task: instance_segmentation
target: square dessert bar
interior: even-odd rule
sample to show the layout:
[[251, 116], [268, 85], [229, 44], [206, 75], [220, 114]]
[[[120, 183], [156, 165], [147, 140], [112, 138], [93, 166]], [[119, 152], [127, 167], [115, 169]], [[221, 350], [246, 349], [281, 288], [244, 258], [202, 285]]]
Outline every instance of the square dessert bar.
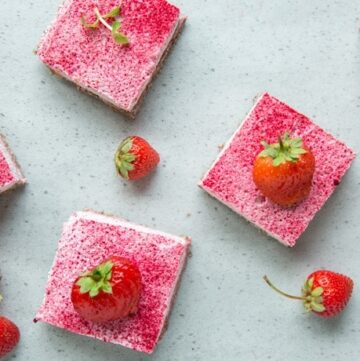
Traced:
[[0, 194], [8, 190], [24, 184], [26, 183], [26, 179], [23, 175], [14, 155], [10, 149], [4, 136], [0, 134]]
[[[44, 301], [36, 316], [35, 321], [42, 321], [78, 334], [89, 336], [108, 342], [122, 345], [131, 349], [147, 353], [153, 352], [163, 332], [187, 257], [191, 241], [187, 238], [178, 237], [130, 223], [121, 219], [89, 211], [74, 213], [64, 227], [53, 266], [49, 275]], [[88, 270], [113, 255], [125, 257], [136, 263], [141, 273], [143, 290], [141, 294], [138, 312], [124, 320], [104, 323], [92, 323], [81, 318], [74, 309], [70, 297], [73, 283], [79, 274]]]
[[[43, 37], [37, 49], [37, 53], [41, 60], [56, 74], [76, 84], [79, 88], [96, 96], [116, 109], [131, 117], [135, 116], [141, 101], [152, 80], [160, 68], [185, 23], [186, 18], [181, 16], [178, 8], [163, 0], [65, 0], [58, 13], [57, 17]], [[128, 45], [122, 45], [115, 43], [111, 32], [101, 23], [94, 29], [85, 28], [80, 21], [82, 17], [90, 24], [96, 20], [94, 9], [98, 8], [101, 15], [107, 14], [115, 7], [121, 5], [121, 31], [128, 39]], [[111, 24], [112, 20], [105, 19]]]
[[[356, 155], [351, 149], [315, 124], [310, 119], [269, 94], [265, 93], [258, 100], [204, 177], [199, 185], [211, 195], [238, 213], [286, 246], [294, 246], [297, 240], [305, 230], [313, 218], [333, 192], [350, 166]], [[272, 203], [264, 197], [257, 189], [252, 178], [253, 163], [258, 153], [263, 149], [260, 143], [263, 139], [270, 143], [276, 143], [278, 135], [283, 135], [288, 130], [293, 136], [302, 138], [304, 142], [312, 151], [316, 162], [312, 188], [308, 198], [296, 206], [285, 208]]]

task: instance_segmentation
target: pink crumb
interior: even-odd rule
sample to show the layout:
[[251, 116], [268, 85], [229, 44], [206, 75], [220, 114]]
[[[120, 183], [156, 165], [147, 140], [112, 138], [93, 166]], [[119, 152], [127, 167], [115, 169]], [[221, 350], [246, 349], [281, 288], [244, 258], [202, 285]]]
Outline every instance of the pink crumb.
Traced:
[[[100, 216], [92, 212], [79, 212], [74, 214], [64, 228], [47, 286], [45, 298], [35, 320], [45, 322], [72, 332], [93, 337], [108, 342], [117, 343], [141, 352], [151, 353], [154, 349], [163, 330], [164, 324], [168, 313], [190, 244], [188, 240], [158, 232], [111, 217], [101, 215], [100, 221], [95, 218]], [[122, 321], [117, 321], [101, 324], [92, 323], [83, 319], [75, 312], [70, 299], [72, 284], [78, 275], [111, 256], [115, 255], [127, 257], [137, 264], [141, 273], [143, 288], [137, 314]]]
[[[286, 245], [293, 246], [313, 218], [333, 192], [356, 156], [351, 149], [315, 124], [308, 118], [277, 99], [268, 94], [264, 94], [258, 101], [252, 110], [201, 182], [200, 185], [213, 196]], [[316, 166], [311, 193], [307, 199], [295, 207], [285, 208], [273, 204], [262, 196], [256, 188], [252, 178], [252, 170], [255, 157], [262, 149], [260, 141], [265, 140], [269, 143], [276, 142], [277, 136], [289, 130], [292, 135], [302, 138], [304, 142], [312, 151], [316, 160]]]
[[179, 20], [180, 13], [179, 9], [163, 0], [123, 0], [121, 8], [121, 31], [129, 38], [129, 45], [123, 46], [115, 43], [111, 36], [111, 32], [102, 25], [96, 30], [84, 28], [79, 21], [83, 15], [89, 23], [96, 19], [93, 10], [95, 6], [99, 8], [101, 14], [105, 14], [121, 2], [117, 0], [66, 0], [60, 10], [57, 18], [43, 38], [37, 52], [41, 60], [53, 70], [60, 73], [85, 89], [89, 89], [120, 108], [130, 112], [133, 108], [156, 69], [158, 61]]

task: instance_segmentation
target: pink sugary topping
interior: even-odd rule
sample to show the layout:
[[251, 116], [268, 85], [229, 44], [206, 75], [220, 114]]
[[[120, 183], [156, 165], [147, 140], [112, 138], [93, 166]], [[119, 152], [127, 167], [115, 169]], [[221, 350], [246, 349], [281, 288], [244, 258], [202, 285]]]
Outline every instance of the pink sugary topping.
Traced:
[[0, 187], [3, 187], [11, 183], [16, 181], [15, 177], [11, 170], [11, 169], [4, 156], [2, 152], [0, 152]]
[[[45, 299], [35, 319], [73, 332], [97, 338], [107, 342], [117, 343], [135, 350], [150, 353], [154, 350], [160, 335], [174, 294], [179, 273], [181, 272], [190, 242], [158, 232], [142, 228], [138, 230], [136, 226], [124, 221], [120, 224], [106, 223], [106, 219], [115, 220], [110, 216], [100, 221], [81, 216], [94, 212], [80, 212], [73, 215], [64, 228], [47, 286]], [[72, 284], [78, 275], [100, 263], [112, 255], [117, 255], [127, 257], [137, 264], [141, 272], [143, 288], [138, 313], [134, 316], [130, 317], [125, 320], [99, 324], [92, 323], [84, 320], [75, 312], [70, 299]]]
[[[309, 223], [335, 189], [355, 157], [354, 152], [343, 143], [336, 139], [316, 125], [308, 118], [277, 99], [265, 93], [259, 100], [240, 128], [236, 132], [230, 143], [224, 150], [201, 182], [200, 185], [213, 196], [286, 245], [293, 246], [307, 227]], [[261, 139], [271, 143], [276, 142], [277, 136], [289, 130], [292, 135], [303, 138], [304, 143], [312, 150], [316, 160], [316, 166], [311, 193], [307, 199], [295, 207], [289, 208], [283, 208], [272, 203], [264, 198], [256, 188], [252, 178], [252, 169], [256, 155], [263, 149], [260, 143]]]
[[89, 23], [95, 20], [93, 9], [98, 6], [101, 14], [107, 13], [115, 6], [120, 4], [122, 0], [66, 0], [60, 10], [57, 18], [39, 45], [38, 54], [42, 61], [51, 68], [62, 73], [80, 86], [91, 89], [103, 97], [108, 99], [120, 108], [130, 111], [141, 94], [144, 87], [151, 77], [155, 70], [159, 59], [179, 19], [180, 13], [179, 9], [163, 0], [123, 0], [121, 8], [122, 25], [121, 31], [126, 34], [130, 42], [130, 46], [122, 46], [114, 43], [110, 32], [102, 24], [97, 30], [85, 29], [80, 22], [81, 15], [85, 17]]

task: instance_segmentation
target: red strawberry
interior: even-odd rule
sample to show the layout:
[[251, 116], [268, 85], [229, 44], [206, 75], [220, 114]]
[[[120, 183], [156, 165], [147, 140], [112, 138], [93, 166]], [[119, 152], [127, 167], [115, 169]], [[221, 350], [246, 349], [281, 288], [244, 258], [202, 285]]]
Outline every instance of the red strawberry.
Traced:
[[72, 288], [71, 299], [75, 310], [85, 319], [95, 322], [105, 322], [119, 319], [123, 319], [132, 314], [136, 313], [140, 296], [141, 286], [141, 276], [138, 267], [128, 259], [116, 256], [112, 256], [93, 269], [78, 277], [74, 283]]
[[151, 146], [145, 139], [137, 136], [130, 136], [123, 141], [118, 148], [115, 155], [115, 162], [116, 168], [119, 174], [126, 179], [135, 180], [142, 178], [151, 172], [158, 164], [160, 160], [159, 154]]
[[277, 292], [289, 298], [294, 299], [302, 300], [307, 311], [311, 311], [317, 315], [323, 317], [331, 317], [336, 315], [344, 309], [348, 302], [351, 296], [353, 288], [353, 280], [344, 275], [330, 271], [324, 270], [320, 270], [314, 272], [308, 276], [302, 289], [302, 296], [293, 296], [285, 293], [278, 289], [264, 275], [264, 280]]
[[256, 157], [253, 169], [253, 180], [259, 190], [268, 198], [273, 202], [283, 206], [290, 206], [300, 202], [307, 197], [310, 191], [315, 167], [315, 159], [311, 151], [305, 146], [300, 138], [291, 139], [287, 131], [283, 137], [278, 137], [278, 143], [268, 145], [265, 141], [261, 142], [265, 149]]
[[0, 357], [4, 356], [13, 350], [18, 343], [20, 338], [20, 333], [18, 327], [12, 322], [6, 318], [2, 316], [0, 316]]

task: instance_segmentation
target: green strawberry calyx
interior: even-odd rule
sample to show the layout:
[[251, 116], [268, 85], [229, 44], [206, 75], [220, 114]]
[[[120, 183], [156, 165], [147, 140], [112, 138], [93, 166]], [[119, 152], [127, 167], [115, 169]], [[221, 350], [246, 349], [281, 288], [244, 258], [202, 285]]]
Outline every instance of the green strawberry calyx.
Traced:
[[136, 157], [135, 155], [131, 153], [131, 151], [133, 144], [132, 137], [128, 137], [120, 144], [116, 152], [115, 157], [115, 162], [116, 168], [119, 174], [126, 179], [129, 179], [129, 171], [133, 170], [134, 168], [133, 162], [135, 161]]
[[278, 143], [269, 144], [265, 141], [261, 141], [262, 146], [265, 147], [263, 151], [259, 153], [259, 157], [269, 157], [273, 159], [273, 165], [278, 166], [281, 164], [288, 162], [297, 162], [302, 154], [308, 153], [303, 147], [303, 142], [301, 138], [291, 138], [289, 132], [285, 132], [283, 136], [278, 136]]
[[320, 287], [313, 288], [314, 278], [312, 277], [307, 279], [302, 289], [302, 296], [294, 296], [286, 293], [282, 291], [273, 285], [270, 281], [267, 276], [262, 277], [268, 285], [274, 290], [278, 293], [288, 298], [303, 301], [304, 306], [307, 312], [313, 311], [320, 313], [325, 311], [326, 309], [323, 303], [323, 298], [324, 288]]
[[112, 287], [110, 281], [112, 276], [112, 272], [113, 264], [110, 260], [99, 265], [91, 271], [84, 274], [80, 277], [76, 283], [76, 285], [80, 287], [80, 293], [83, 294], [89, 293], [89, 296], [92, 298], [98, 296], [101, 291], [110, 294], [112, 293]]
[[326, 309], [324, 305], [323, 304], [323, 296], [324, 290], [322, 287], [318, 287], [314, 288], [313, 286], [314, 280], [313, 276], [305, 281], [305, 283], [302, 289], [302, 294], [305, 299], [304, 300], [304, 306], [307, 311], [324, 312]]

